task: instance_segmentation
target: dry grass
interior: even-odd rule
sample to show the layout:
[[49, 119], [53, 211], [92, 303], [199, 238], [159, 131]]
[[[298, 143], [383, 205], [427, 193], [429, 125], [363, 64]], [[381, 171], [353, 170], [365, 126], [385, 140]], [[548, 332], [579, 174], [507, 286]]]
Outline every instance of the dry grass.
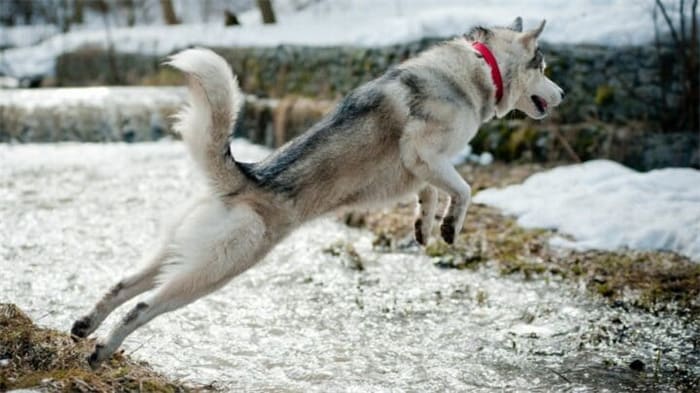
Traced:
[[116, 355], [97, 370], [93, 371], [89, 366], [86, 359], [94, 343], [90, 340], [74, 342], [68, 334], [54, 330], [37, 327], [28, 316], [13, 304], [0, 304], [0, 391], [23, 388], [38, 388], [52, 392], [170, 392], [190, 392], [211, 390], [210, 387], [195, 387], [172, 381], [157, 373], [144, 363], [138, 362], [123, 355]]
[[[669, 252], [644, 252], [628, 251], [616, 252], [594, 251], [581, 252], [553, 249], [548, 245], [553, 231], [523, 229], [511, 218], [503, 215], [491, 207], [475, 204], [470, 208], [464, 229], [452, 247], [438, 239], [437, 227], [433, 235], [433, 240], [424, 251], [433, 258], [437, 267], [463, 269], [475, 268], [486, 262], [493, 262], [503, 274], [522, 274], [527, 280], [546, 275], [557, 275], [569, 279], [582, 281], [591, 292], [604, 297], [611, 302], [623, 302], [652, 312], [667, 309], [683, 314], [700, 315], [700, 264], [695, 264], [685, 257]], [[349, 225], [366, 227], [375, 233], [375, 245], [388, 250], [397, 248], [412, 236], [415, 206], [404, 204], [383, 212], [363, 213], [351, 213], [344, 218]], [[463, 166], [460, 173], [471, 183], [475, 191], [489, 187], [500, 187], [521, 182], [528, 176], [546, 168], [535, 164], [523, 165], [496, 164], [486, 167]]]

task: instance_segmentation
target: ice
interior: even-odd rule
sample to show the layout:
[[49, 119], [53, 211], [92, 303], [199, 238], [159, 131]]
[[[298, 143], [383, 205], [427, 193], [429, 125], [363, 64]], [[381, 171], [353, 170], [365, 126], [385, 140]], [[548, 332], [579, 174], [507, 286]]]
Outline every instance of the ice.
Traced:
[[[698, 354], [692, 345], [697, 330], [686, 327], [676, 316], [608, 306], [579, 287], [556, 276], [527, 280], [516, 275], [502, 276], [497, 268], [487, 264], [475, 270], [438, 269], [421, 249], [384, 253], [373, 249], [370, 232], [347, 227], [331, 216], [301, 226], [263, 261], [215, 293], [177, 311], [162, 315], [128, 337], [123, 346], [126, 354], [148, 362], [171, 377], [215, 385], [224, 391], [383, 392], [418, 391], [422, 392], [565, 391], [590, 392], [674, 391], [669, 378], [675, 368], [689, 370], [691, 379], [700, 374]], [[124, 275], [140, 267], [140, 256], [152, 249], [161, 219], [203, 188], [181, 142], [163, 141], [156, 143], [124, 144], [92, 144], [0, 145], [0, 302], [16, 303], [41, 325], [65, 331]], [[322, 250], [340, 241], [352, 245], [362, 259], [364, 271], [350, 270], [341, 259]], [[257, 160], [269, 153], [266, 149], [241, 141], [233, 142], [233, 155], [240, 160]], [[636, 358], [653, 365], [662, 379], [640, 376], [626, 366]], [[102, 337], [139, 298], [118, 309], [96, 333]], [[661, 349], [663, 356], [654, 364]]]

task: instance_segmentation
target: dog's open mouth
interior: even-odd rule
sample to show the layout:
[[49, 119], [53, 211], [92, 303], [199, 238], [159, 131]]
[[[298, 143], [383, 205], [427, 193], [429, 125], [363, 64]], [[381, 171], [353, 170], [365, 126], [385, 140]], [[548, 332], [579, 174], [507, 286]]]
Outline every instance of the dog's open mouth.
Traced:
[[536, 95], [532, 95], [531, 98], [535, 106], [540, 113], [545, 113], [548, 105], [546, 101], [542, 98]]

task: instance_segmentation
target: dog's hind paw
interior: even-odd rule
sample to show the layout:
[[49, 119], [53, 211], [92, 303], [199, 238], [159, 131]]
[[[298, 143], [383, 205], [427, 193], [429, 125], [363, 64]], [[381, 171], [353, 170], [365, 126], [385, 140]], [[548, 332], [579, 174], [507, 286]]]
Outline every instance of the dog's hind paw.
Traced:
[[446, 217], [440, 227], [441, 231], [441, 235], [444, 240], [449, 244], [453, 244], [454, 242], [455, 234], [454, 219], [450, 217]]
[[91, 329], [91, 318], [86, 316], [74, 322], [74, 323], [71, 329], [71, 337], [76, 341], [79, 339], [84, 338], [90, 333]]
[[94, 350], [91, 354], [87, 359], [88, 364], [93, 370], [97, 369], [102, 361], [107, 357], [106, 353], [105, 345], [97, 343], [95, 346]]

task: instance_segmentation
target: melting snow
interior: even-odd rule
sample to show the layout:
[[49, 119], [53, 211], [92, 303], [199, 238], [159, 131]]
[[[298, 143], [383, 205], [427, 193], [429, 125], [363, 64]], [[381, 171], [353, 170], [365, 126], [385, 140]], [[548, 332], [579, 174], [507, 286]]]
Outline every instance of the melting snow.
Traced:
[[688, 168], [670, 168], [641, 173], [608, 160], [594, 160], [582, 164], [559, 167], [546, 172], [533, 175], [522, 184], [499, 189], [484, 190], [475, 196], [473, 201], [498, 207], [507, 213], [517, 216], [519, 225], [531, 228], [550, 228], [574, 237], [574, 241], [557, 236], [552, 240], [553, 244], [582, 250], [591, 249], [613, 250], [623, 248], [643, 250], [671, 250], [700, 262], [700, 171]]

